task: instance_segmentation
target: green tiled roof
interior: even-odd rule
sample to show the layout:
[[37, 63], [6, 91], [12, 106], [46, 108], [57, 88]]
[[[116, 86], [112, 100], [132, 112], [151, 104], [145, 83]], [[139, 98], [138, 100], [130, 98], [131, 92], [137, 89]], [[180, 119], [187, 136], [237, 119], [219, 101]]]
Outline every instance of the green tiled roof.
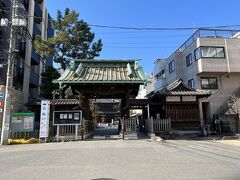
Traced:
[[61, 84], [70, 83], [137, 83], [141, 84], [145, 83], [146, 79], [144, 72], [141, 66], [139, 66], [137, 61], [133, 60], [74, 60], [68, 69], [66, 69], [59, 79], [52, 81], [55, 83], [63, 83]]

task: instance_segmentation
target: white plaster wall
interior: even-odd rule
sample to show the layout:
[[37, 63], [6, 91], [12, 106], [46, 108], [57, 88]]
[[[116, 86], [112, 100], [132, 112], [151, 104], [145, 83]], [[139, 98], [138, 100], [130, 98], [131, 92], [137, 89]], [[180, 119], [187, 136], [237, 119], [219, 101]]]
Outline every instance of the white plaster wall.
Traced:
[[182, 96], [182, 101], [185, 102], [196, 102], [197, 101], [196, 96]]
[[145, 98], [146, 94], [146, 86], [144, 85], [140, 85], [139, 87], [138, 96], [137, 94], [136, 99], [145, 99], [146, 97]]
[[156, 80], [155, 78], [152, 82], [147, 84], [146, 89], [146, 94], [148, 94], [155, 90], [155, 86]]
[[181, 101], [180, 96], [167, 96], [166, 98], [166, 102], [180, 102]]

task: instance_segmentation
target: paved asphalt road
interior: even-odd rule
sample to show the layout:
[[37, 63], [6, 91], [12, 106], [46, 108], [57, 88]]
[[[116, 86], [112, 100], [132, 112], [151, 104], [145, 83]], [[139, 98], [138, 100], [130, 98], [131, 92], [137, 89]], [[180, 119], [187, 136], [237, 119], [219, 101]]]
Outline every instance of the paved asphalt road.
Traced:
[[187, 179], [192, 180], [207, 179], [222, 180], [220, 179], [240, 180], [240, 147], [228, 145], [212, 141], [199, 141], [173, 140], [165, 142], [151, 142], [147, 140], [130, 140], [126, 141], [118, 140], [92, 140], [87, 141], [54, 143], [42, 144], [22, 145], [0, 146], [0, 180], [6, 180], [10, 179], [19, 180], [32, 180], [36, 179], [53, 180], [69, 180], [74, 179], [81, 180], [100, 179], [139, 180], [143, 179], [146, 180], [155, 179], [159, 180], [164, 179]]

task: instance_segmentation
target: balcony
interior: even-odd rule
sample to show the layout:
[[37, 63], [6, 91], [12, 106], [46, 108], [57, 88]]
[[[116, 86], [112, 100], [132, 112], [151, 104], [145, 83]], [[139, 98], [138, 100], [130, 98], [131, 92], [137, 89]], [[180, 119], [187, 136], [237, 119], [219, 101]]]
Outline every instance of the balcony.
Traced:
[[47, 56], [46, 62], [46, 66], [53, 66], [53, 58], [54, 57], [50, 56], [48, 58]]
[[36, 1], [35, 3], [35, 7], [34, 12], [35, 16], [42, 17], [42, 10], [38, 2]]
[[23, 3], [26, 10], [28, 11], [29, 7], [29, 0], [23, 0]]
[[54, 31], [51, 25], [51, 21], [52, 19], [50, 15], [48, 13], [48, 21], [47, 34], [48, 38], [55, 36], [54, 35]]
[[197, 73], [227, 73], [228, 71], [228, 66], [226, 60], [227, 59], [221, 58], [200, 58], [197, 62], [198, 71]]
[[19, 51], [19, 55], [23, 57], [25, 57], [26, 43], [25, 41], [19, 40], [18, 41], [16, 47], [16, 49], [20, 50]]
[[32, 49], [31, 60], [31, 64], [34, 65], [38, 65], [40, 62], [40, 56], [37, 54], [35, 49], [33, 47]]
[[35, 88], [39, 86], [39, 75], [32, 70], [31, 69], [30, 76], [30, 87]]
[[215, 29], [199, 29], [186, 41], [184, 43], [181, 47], [176, 50], [176, 52], [182, 52], [188, 47], [192, 44], [199, 38], [237, 38], [235, 37], [239, 36], [240, 31], [233, 30]]
[[50, 25], [47, 30], [47, 37], [50, 38], [54, 36], [54, 31]]
[[41, 31], [39, 29], [36, 24], [34, 24], [33, 29], [33, 36], [40, 35], [41, 35]]

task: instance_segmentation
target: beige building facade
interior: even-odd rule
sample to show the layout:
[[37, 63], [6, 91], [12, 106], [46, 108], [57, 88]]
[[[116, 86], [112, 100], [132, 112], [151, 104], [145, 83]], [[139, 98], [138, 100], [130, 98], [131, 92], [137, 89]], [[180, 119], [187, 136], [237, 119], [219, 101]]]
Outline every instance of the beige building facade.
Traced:
[[164, 59], [157, 59], [154, 64], [154, 74], [156, 79], [154, 85], [154, 92], [162, 89], [177, 79], [181, 78], [184, 82], [186, 84], [196, 89], [202, 89], [211, 91], [213, 93], [209, 98], [201, 99], [199, 103], [200, 103], [201, 118], [205, 120], [209, 120], [215, 115], [221, 116], [227, 108], [227, 102], [233, 94], [239, 97], [240, 93], [240, 35], [238, 31], [228, 30], [199, 29], [178, 49], [168, 58]]

